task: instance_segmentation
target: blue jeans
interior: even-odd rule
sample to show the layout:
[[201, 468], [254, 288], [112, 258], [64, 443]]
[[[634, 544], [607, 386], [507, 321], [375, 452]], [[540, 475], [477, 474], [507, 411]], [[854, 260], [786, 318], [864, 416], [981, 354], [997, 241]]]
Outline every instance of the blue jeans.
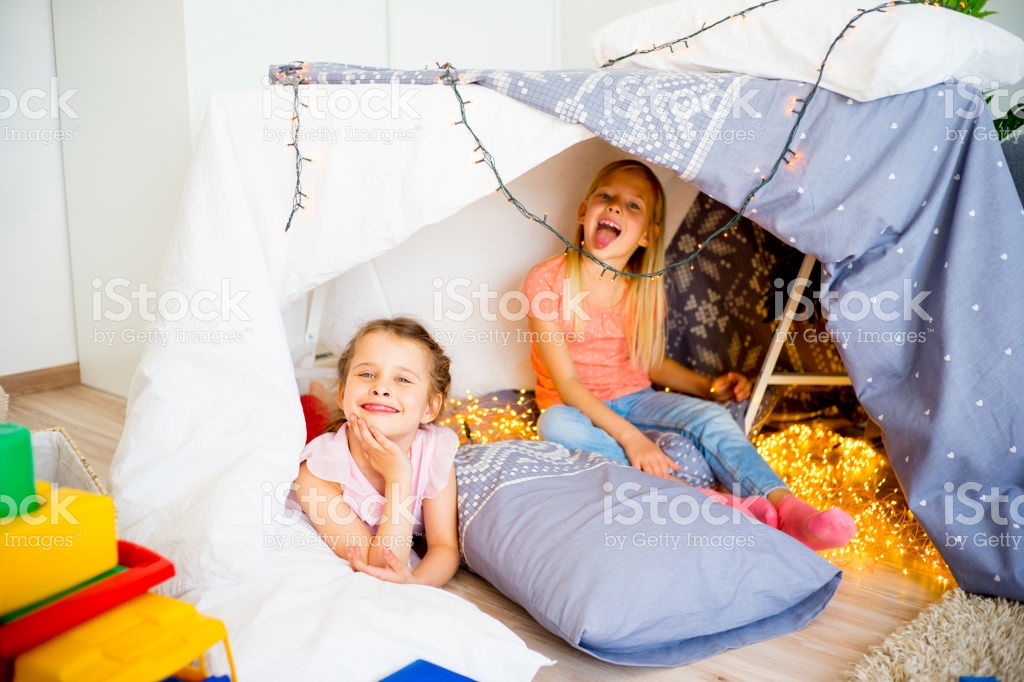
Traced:
[[[642, 430], [649, 429], [671, 431], [689, 439], [701, 451], [717, 479], [731, 492], [737, 483], [743, 495], [765, 495], [773, 490], [787, 486], [762, 458], [727, 410], [719, 404], [682, 394], [647, 389], [604, 402], [611, 410]], [[628, 465], [628, 460], [622, 447], [607, 432], [597, 427], [578, 409], [564, 405], [552, 405], [543, 412], [538, 421], [538, 431], [543, 439], [556, 442], [571, 450], [578, 449], [591, 451]]]

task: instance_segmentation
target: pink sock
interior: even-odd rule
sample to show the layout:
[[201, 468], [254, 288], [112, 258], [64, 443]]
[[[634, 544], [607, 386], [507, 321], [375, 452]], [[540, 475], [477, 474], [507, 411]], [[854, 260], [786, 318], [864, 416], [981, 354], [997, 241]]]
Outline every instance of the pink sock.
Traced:
[[857, 529], [852, 517], [841, 509], [835, 508], [824, 511], [820, 511], [793, 495], [789, 495], [780, 500], [777, 506], [779, 521], [779, 529], [816, 551], [839, 548], [845, 546], [855, 534]]
[[747, 515], [773, 528], [778, 528], [779, 521], [776, 509], [765, 497], [750, 497], [742, 498], [707, 488], [696, 488], [716, 502], [735, 508]]

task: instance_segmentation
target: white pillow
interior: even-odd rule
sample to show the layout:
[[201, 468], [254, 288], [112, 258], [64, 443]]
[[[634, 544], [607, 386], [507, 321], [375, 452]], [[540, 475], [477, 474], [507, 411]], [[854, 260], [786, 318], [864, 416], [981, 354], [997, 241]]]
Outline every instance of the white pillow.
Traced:
[[[913, 91], [938, 83], [950, 76], [957, 80], [974, 77], [971, 82], [985, 91], [1024, 80], [1024, 40], [994, 25], [956, 11], [929, 5], [902, 5], [862, 16], [834, 49], [823, 74], [822, 87], [861, 101]], [[733, 72], [812, 83], [818, 78], [817, 70], [833, 40], [860, 9], [872, 8], [878, 3], [861, 0], [781, 0], [725, 22], [673, 48], [633, 57], [617, 63], [619, 67], [693, 71]], [[757, 4], [757, 0], [681, 0], [624, 17], [600, 29], [591, 40], [598, 66], [630, 52], [682, 38], [725, 17]]]

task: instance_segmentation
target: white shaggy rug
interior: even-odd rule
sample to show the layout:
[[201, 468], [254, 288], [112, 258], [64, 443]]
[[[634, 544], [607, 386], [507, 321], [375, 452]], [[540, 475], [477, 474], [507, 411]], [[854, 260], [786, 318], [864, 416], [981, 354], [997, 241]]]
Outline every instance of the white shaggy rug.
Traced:
[[874, 648], [848, 675], [847, 682], [957, 682], [960, 676], [995, 677], [1001, 682], [1024, 682], [1024, 603], [969, 594], [955, 588], [944, 595], [942, 601], [925, 610], [912, 622], [892, 634], [880, 645]]

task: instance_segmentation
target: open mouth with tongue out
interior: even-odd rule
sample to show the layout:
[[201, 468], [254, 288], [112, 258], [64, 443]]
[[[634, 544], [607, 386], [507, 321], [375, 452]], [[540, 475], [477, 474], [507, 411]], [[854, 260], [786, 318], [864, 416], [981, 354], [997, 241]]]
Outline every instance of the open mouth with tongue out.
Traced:
[[603, 249], [613, 242], [622, 232], [621, 228], [611, 220], [603, 219], [598, 222], [594, 237], [594, 246], [598, 249]]

